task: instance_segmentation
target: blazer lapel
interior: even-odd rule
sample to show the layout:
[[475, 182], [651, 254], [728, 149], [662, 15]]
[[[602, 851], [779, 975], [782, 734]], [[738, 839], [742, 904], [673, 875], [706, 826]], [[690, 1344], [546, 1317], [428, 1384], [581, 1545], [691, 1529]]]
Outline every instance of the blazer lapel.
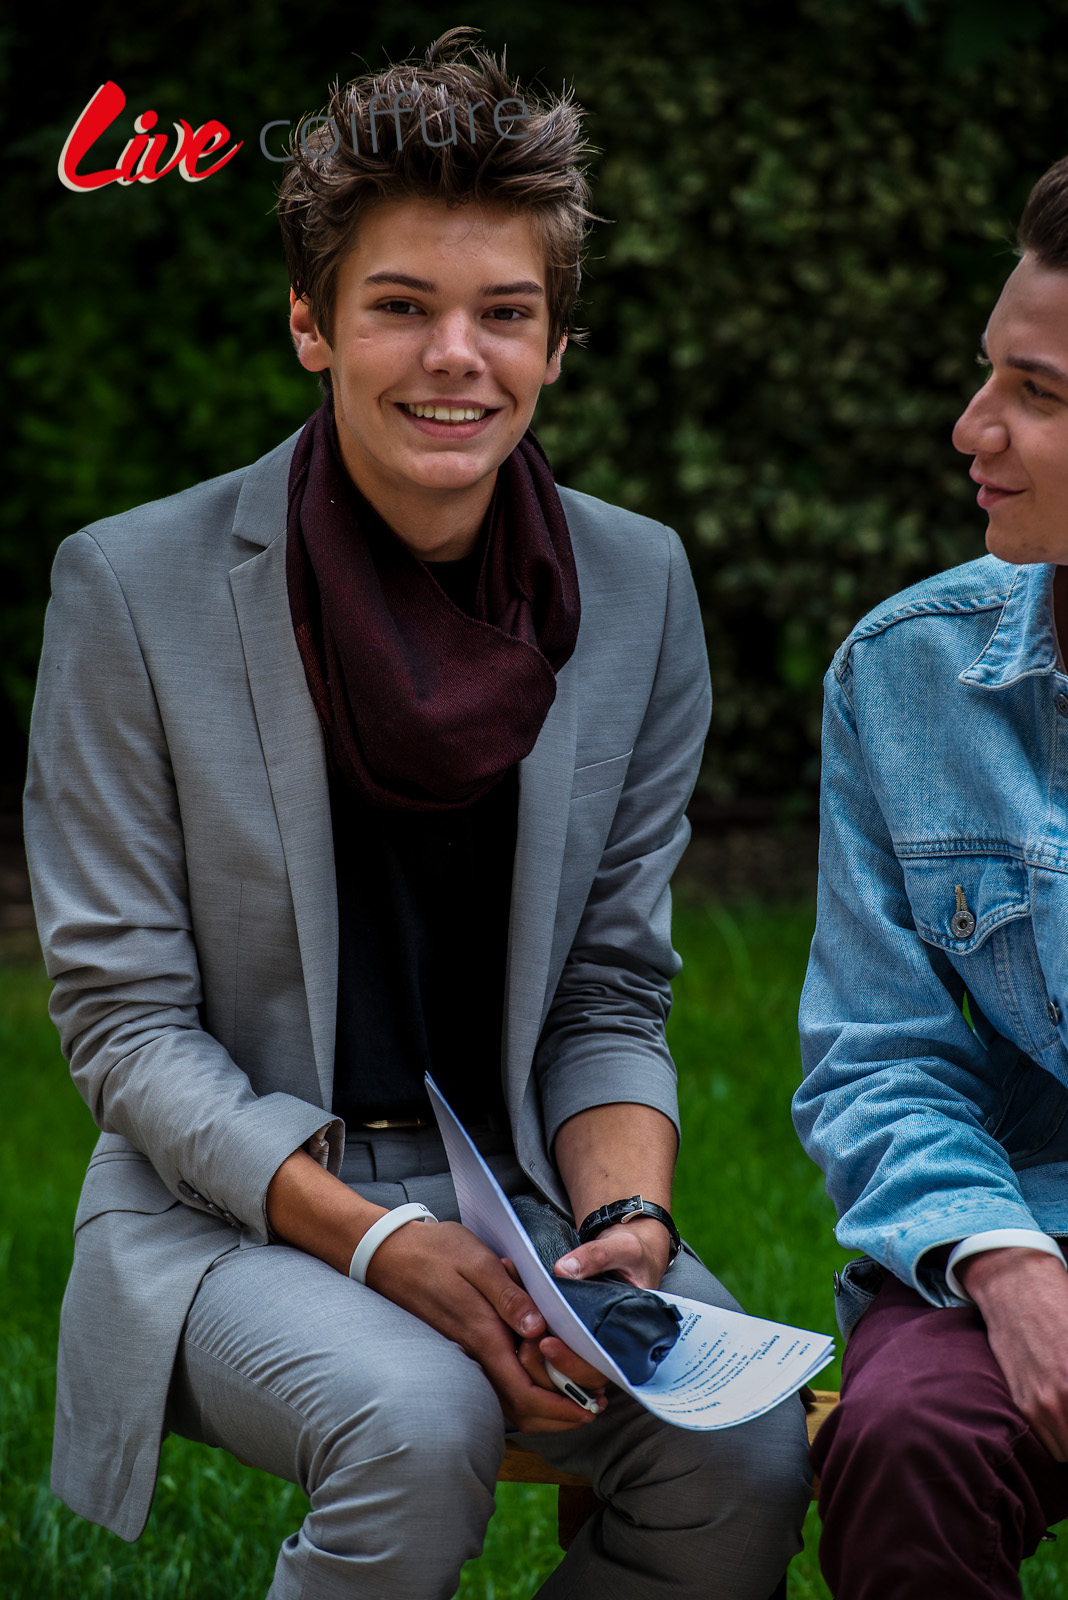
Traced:
[[322, 733], [308, 690], [291, 623], [285, 569], [285, 512], [290, 440], [285, 447], [260, 462], [246, 480], [235, 516], [234, 531], [238, 537], [267, 547], [231, 569], [230, 580], [246, 667], [292, 894], [317, 1073], [325, 1109], [331, 1107], [336, 1009], [338, 945], [336, 886], [329, 794]]
[[[244, 482], [235, 515], [234, 534], [263, 549], [232, 569], [230, 577], [240, 634], [293, 897], [317, 1069], [325, 1108], [331, 1105], [336, 1008], [338, 937], [331, 820], [323, 741], [293, 634], [286, 587], [284, 526], [288, 469], [295, 436], [253, 468]], [[577, 734], [577, 698], [573, 660], [557, 677], [557, 695], [533, 751], [520, 765], [520, 790], [507, 961], [504, 1042], [504, 1087], [513, 1127], [518, 1126], [528, 1089], [532, 1059], [549, 1000], [546, 994], [569, 816]]]
[[577, 733], [577, 700], [571, 663], [558, 676], [555, 700], [531, 754], [521, 764], [517, 835], [509, 929], [504, 1034], [504, 1090], [513, 1128], [519, 1124], [535, 1048], [547, 1007], [546, 986], [550, 963], [569, 816]]

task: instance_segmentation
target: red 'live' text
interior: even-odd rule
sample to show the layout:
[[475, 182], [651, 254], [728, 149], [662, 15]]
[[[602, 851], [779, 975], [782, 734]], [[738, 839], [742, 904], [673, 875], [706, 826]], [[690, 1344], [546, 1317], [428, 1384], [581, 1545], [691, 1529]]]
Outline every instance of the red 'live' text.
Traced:
[[184, 118], [175, 124], [174, 148], [168, 153], [170, 134], [152, 131], [158, 122], [155, 110], [145, 110], [134, 121], [135, 136], [127, 141], [115, 166], [91, 171], [78, 171], [89, 152], [126, 106], [126, 96], [117, 84], [108, 80], [95, 92], [69, 133], [59, 158], [58, 175], [63, 185], [76, 192], [89, 192], [115, 182], [126, 186], [138, 182], [153, 183], [175, 169], [184, 180], [196, 183], [216, 173], [238, 153], [242, 140], [223, 150], [230, 137], [230, 130], [218, 120], [210, 120], [194, 131]]

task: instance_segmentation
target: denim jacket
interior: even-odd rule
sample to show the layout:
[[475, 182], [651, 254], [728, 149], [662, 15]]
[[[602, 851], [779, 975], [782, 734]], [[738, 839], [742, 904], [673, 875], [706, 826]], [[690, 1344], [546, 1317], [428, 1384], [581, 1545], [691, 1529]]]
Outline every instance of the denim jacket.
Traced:
[[1016, 1228], [1068, 1234], [1068, 679], [1060, 665], [1052, 621], [1052, 566], [1015, 567], [989, 556], [925, 581], [881, 605], [858, 624], [838, 653], [826, 677], [818, 919], [800, 1011], [804, 1080], [794, 1099], [795, 1123], [806, 1150], [821, 1167], [839, 1218], [835, 1236], [842, 1246], [863, 1251], [935, 1304], [954, 1303], [942, 1272], [922, 1258], [935, 1247], [987, 1229]]

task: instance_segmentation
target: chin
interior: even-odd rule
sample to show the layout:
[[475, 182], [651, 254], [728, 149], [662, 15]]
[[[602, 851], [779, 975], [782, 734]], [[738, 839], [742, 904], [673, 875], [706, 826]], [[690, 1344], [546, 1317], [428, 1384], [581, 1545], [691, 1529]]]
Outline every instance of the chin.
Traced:
[[1036, 548], [1035, 540], [1029, 537], [1025, 531], [1008, 527], [994, 515], [988, 514], [989, 519], [985, 537], [986, 548], [989, 552], [1004, 561], [1014, 564], [1023, 564], [1044, 559]]
[[475, 469], [468, 463], [442, 464], [421, 473], [412, 474], [412, 478], [422, 489], [445, 492], [470, 490], [476, 487], [497, 470], [495, 465], [479, 466]]

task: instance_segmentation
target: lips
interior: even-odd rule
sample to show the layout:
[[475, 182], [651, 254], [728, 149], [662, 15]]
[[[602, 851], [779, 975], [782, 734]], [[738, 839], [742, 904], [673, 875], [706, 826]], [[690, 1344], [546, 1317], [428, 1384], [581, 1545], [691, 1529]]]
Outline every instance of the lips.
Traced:
[[1013, 489], [1003, 485], [977, 478], [973, 478], [979, 485], [977, 497], [977, 503], [982, 509], [990, 510], [1004, 501], [1015, 497], [1025, 492], [1023, 489]]

